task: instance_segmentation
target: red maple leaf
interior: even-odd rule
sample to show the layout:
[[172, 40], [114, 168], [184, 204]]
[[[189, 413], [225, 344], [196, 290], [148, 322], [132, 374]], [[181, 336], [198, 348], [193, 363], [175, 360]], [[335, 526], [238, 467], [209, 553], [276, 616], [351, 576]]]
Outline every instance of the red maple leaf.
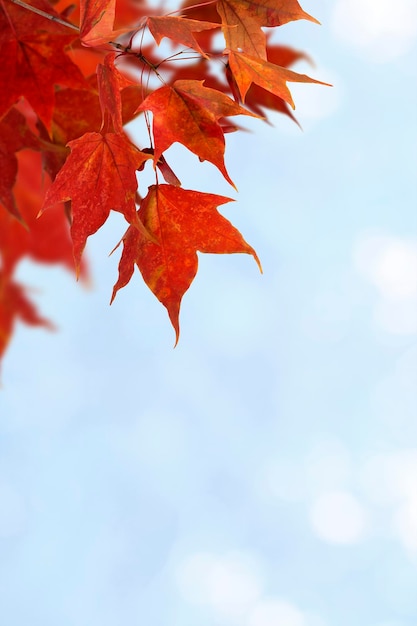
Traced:
[[196, 275], [198, 266], [197, 251], [208, 253], [246, 253], [253, 256], [261, 271], [261, 266], [255, 251], [243, 238], [237, 229], [217, 211], [217, 207], [232, 200], [227, 197], [187, 190], [169, 185], [151, 186], [148, 194], [142, 203], [138, 214], [146, 229], [157, 241], [152, 241], [136, 228], [130, 226], [123, 239], [123, 250], [119, 266], [119, 278], [113, 289], [112, 302], [118, 290], [128, 283], [133, 273], [136, 263], [147, 285], [166, 308], [175, 331], [177, 344], [179, 337], [179, 315], [181, 300]]
[[137, 188], [136, 170], [151, 156], [138, 150], [124, 134], [108, 133], [104, 134], [91, 132], [69, 143], [71, 153], [47, 194], [43, 210], [59, 202], [71, 200], [71, 212], [72, 216], [71, 235], [73, 241], [74, 259], [78, 270], [87, 238], [94, 233], [105, 223], [111, 210], [115, 210], [123, 214], [128, 222], [141, 228], [141, 223], [137, 218], [135, 202], [135, 196]]
[[[88, 238], [104, 224], [111, 210], [120, 212], [128, 222], [113, 297], [130, 280], [136, 264], [149, 288], [166, 307], [178, 340], [180, 304], [198, 269], [197, 252], [250, 254], [260, 264], [254, 250], [216, 208], [230, 198], [184, 189], [164, 155], [173, 143], [179, 142], [202, 160], [211, 162], [233, 186], [225, 165], [225, 133], [240, 130], [230, 119], [235, 116], [261, 114], [265, 108], [291, 115], [289, 106], [294, 106], [287, 82], [320, 82], [287, 68], [302, 55], [287, 48], [270, 44], [266, 29], [299, 19], [316, 20], [302, 10], [297, 0], [219, 0], [208, 3], [185, 0], [180, 16], [162, 15], [163, 5], [154, 11], [147, 0], [135, 4], [128, 0], [75, 0], [71, 5], [65, 0], [0, 0], [0, 300], [0, 359], [5, 349], [17, 318], [33, 325], [47, 325], [14, 277], [20, 261], [28, 257], [41, 263], [58, 263], [82, 273], [81, 257]], [[169, 184], [151, 186], [143, 201], [138, 192], [138, 179], [148, 158]], [[142, 151], [131, 142], [124, 129], [127, 123], [142, 112], [149, 143]], [[163, 59], [162, 39], [167, 37], [176, 48], [175, 53]], [[219, 25], [223, 31], [227, 50], [219, 42]]]
[[150, 110], [153, 114], [153, 133], [155, 144], [155, 160], [175, 142], [180, 142], [203, 160], [211, 162], [219, 169], [230, 184], [234, 185], [227, 172], [224, 162], [224, 155], [225, 147], [224, 134], [218, 120], [227, 116], [242, 115], [253, 115], [228, 97], [216, 90], [203, 86], [203, 81], [185, 80], [175, 81], [172, 87], [168, 86], [160, 88], [145, 99], [140, 106], [138, 110]]

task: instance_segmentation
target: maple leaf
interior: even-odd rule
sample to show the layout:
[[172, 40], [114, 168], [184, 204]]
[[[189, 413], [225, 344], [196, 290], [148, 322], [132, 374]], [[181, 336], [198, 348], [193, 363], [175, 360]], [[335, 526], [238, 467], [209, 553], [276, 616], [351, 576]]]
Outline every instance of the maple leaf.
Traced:
[[[210, 23], [214, 23], [221, 27], [221, 20], [218, 12], [216, 8], [218, 1], [210, 2], [196, 3], [195, 0], [185, 0], [181, 5], [182, 12], [188, 19], [192, 19], [198, 21], [205, 21]], [[207, 30], [196, 34], [195, 36], [201, 48], [206, 51], [210, 50], [213, 38], [215, 34], [213, 30]]]
[[207, 58], [207, 54], [202, 49], [192, 33], [215, 29], [219, 27], [219, 23], [214, 23], [173, 16], [152, 16], [147, 19], [148, 27], [158, 45], [165, 36], [178, 43], [195, 50], [203, 56]]
[[306, 75], [297, 73], [293, 71], [248, 55], [237, 52], [229, 51], [229, 63], [233, 76], [236, 81], [242, 100], [244, 101], [249, 88], [253, 83], [274, 94], [289, 104], [294, 110], [295, 106], [291, 94], [287, 86], [286, 82], [294, 82], [313, 83], [330, 86], [328, 84], [311, 78]]
[[138, 214], [147, 231], [153, 235], [157, 242], [152, 241], [137, 229], [130, 227], [123, 238], [123, 250], [119, 265], [119, 277], [114, 287], [111, 302], [115, 298], [117, 291], [128, 283], [133, 273], [136, 263], [147, 285], [158, 299], [166, 308], [175, 331], [177, 344], [179, 337], [179, 314], [182, 297], [191, 284], [197, 272], [198, 266], [197, 250], [204, 253], [246, 253], [253, 256], [261, 271], [261, 266], [255, 251], [244, 239], [237, 229], [217, 211], [217, 207], [232, 200], [226, 197], [188, 190], [169, 185], [150, 186], [148, 194], [141, 204]]
[[129, 31], [129, 28], [124, 28], [114, 31], [116, 0], [80, 0], [80, 39], [85, 46], [96, 47], [105, 44], [109, 44], [110, 41], [115, 39], [121, 34]]
[[[65, 49], [75, 38], [77, 34], [69, 35], [65, 27], [57, 23], [51, 23], [43, 17], [11, 3], [0, 0], [0, 57], [2, 61], [0, 65], [0, 118], [22, 95], [26, 98], [49, 130], [54, 108], [54, 84], [76, 87], [84, 87], [84, 79], [79, 69], [65, 53]], [[57, 15], [49, 3], [44, 0], [33, 0], [33, 6], [53, 15]]]
[[81, 256], [88, 237], [95, 232], [105, 223], [111, 210], [115, 210], [123, 214], [128, 222], [144, 229], [136, 214], [135, 195], [137, 188], [136, 170], [151, 156], [140, 151], [123, 134], [90, 132], [68, 143], [71, 153], [46, 195], [43, 210], [56, 203], [71, 200], [72, 223], [71, 228], [74, 255], [77, 271], [80, 265]]
[[174, 142], [180, 142], [203, 160], [211, 162], [218, 168], [229, 183], [234, 186], [227, 172], [224, 162], [225, 143], [223, 130], [218, 122], [220, 118], [237, 115], [254, 115], [243, 108], [227, 96], [214, 89], [203, 86], [203, 81], [189, 80], [178, 80], [171, 86], [163, 86], [151, 94], [143, 101], [138, 110], [150, 110], [153, 114], [153, 133], [155, 145], [155, 159], [158, 160], [163, 152], [169, 148]]
[[39, 315], [36, 308], [27, 297], [23, 286], [13, 281], [7, 281], [0, 270], [0, 359], [1, 359], [7, 347], [12, 334], [15, 322], [19, 319], [29, 325], [36, 326], [41, 326], [53, 331], [54, 326], [46, 319]]
[[[272, 110], [288, 116], [298, 125], [300, 125], [292, 113], [288, 105], [283, 99], [268, 91], [253, 82], [245, 97], [245, 105], [252, 111], [261, 117], [264, 117], [265, 121], [269, 123], [265, 113], [264, 108]], [[267, 60], [273, 64], [287, 68], [291, 65], [300, 60], [305, 60], [310, 61], [309, 57], [304, 53], [285, 46], [272, 45], [267, 47]], [[236, 93], [237, 86], [229, 67], [228, 66], [226, 76], [231, 85], [233, 93]]]
[[99, 64], [97, 70], [99, 96], [103, 119], [102, 125], [104, 126], [106, 115], [108, 115], [112, 123], [115, 133], [123, 133], [122, 102], [121, 90], [126, 87], [130, 86], [132, 83], [116, 69], [114, 62], [116, 54], [112, 53], [105, 56], [104, 64]]
[[258, 56], [266, 59], [266, 37], [259, 24], [250, 17], [245, 10], [245, 4], [240, 4], [225, 0], [219, 0], [217, 4], [217, 10], [222, 20], [223, 26], [223, 31], [227, 48], [233, 50], [241, 50], [254, 56]]
[[[252, 115], [268, 108], [291, 115], [288, 105], [294, 106], [286, 82], [320, 82], [287, 69], [301, 55], [282, 46], [270, 46], [265, 29], [299, 19], [316, 20], [302, 10], [297, 0], [220, 0], [195, 5], [194, 0], [185, 0], [181, 17], [154, 12], [146, 0], [132, 4], [131, 0], [78, 0], [58, 13], [68, 0], [28, 0], [30, 4], [16, 5], [17, 0], [0, 0], [0, 289], [0, 359], [7, 345], [16, 319], [34, 325], [49, 326], [29, 300], [24, 288], [13, 280], [18, 263], [26, 256], [43, 263], [58, 263], [82, 273], [86, 269], [81, 257], [88, 237], [103, 225], [112, 209], [123, 214], [130, 225], [124, 237], [118, 277], [111, 299], [130, 280], [136, 264], [149, 287], [168, 311], [178, 342], [180, 301], [197, 273], [198, 252], [226, 253], [243, 252], [252, 255], [259, 264], [255, 251], [216, 209], [230, 198], [183, 189], [163, 153], [177, 141], [203, 160], [211, 162], [233, 186], [224, 163], [225, 133], [240, 129], [228, 119], [236, 115]], [[133, 145], [124, 132], [124, 125], [144, 110], [153, 113], [153, 141], [143, 152]], [[144, 201], [137, 192], [137, 176], [151, 158], [168, 184], [151, 186]], [[161, 59], [155, 47], [165, 37], [196, 52]], [[212, 61], [221, 61], [221, 50], [215, 50], [217, 26], [221, 26], [226, 41], [228, 60], [213, 67]], [[143, 46], [142, 35], [146, 26], [155, 40]], [[168, 62], [186, 60], [179, 71]], [[151, 92], [154, 77], [164, 85]], [[118, 68], [136, 80], [134, 86]], [[117, 36], [130, 31], [128, 36], [115, 41]]]
[[[50, 151], [44, 145], [43, 160], [45, 169], [53, 180], [65, 162], [68, 155], [69, 149], [65, 147], [69, 142], [88, 132], [99, 132], [103, 121], [103, 115], [101, 110], [96, 75], [89, 78], [89, 89], [76, 89], [68, 88], [59, 90], [55, 97], [55, 107], [52, 122], [52, 134], [53, 144]], [[122, 125], [126, 124], [137, 116], [136, 110], [139, 102], [143, 99], [143, 88], [138, 85], [130, 85], [128, 80], [129, 86], [120, 88]], [[50, 141], [47, 131], [41, 129], [41, 136]], [[105, 98], [102, 106], [107, 107]], [[73, 115], [76, 110], [78, 115]], [[118, 117], [116, 114], [116, 126]], [[119, 100], [116, 95], [115, 100]]]
[[261, 27], [276, 27], [295, 20], [304, 19], [320, 24], [317, 20], [302, 10], [297, 0], [219, 0], [216, 7], [222, 20], [224, 34], [227, 47], [232, 50], [238, 50], [255, 57], [258, 56], [266, 60], [266, 39]]
[[221, 0], [221, 2], [226, 2], [235, 9], [236, 13], [243, 12], [252, 20], [258, 22], [261, 26], [270, 27], [280, 26], [293, 21], [304, 19], [315, 23], [320, 24], [318, 20], [307, 13], [303, 10], [297, 0]]

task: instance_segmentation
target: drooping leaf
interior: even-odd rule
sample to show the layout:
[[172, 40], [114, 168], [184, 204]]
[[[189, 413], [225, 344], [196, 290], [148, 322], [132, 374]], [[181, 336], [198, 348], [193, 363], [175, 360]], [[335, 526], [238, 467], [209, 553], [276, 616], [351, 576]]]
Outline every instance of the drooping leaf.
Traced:
[[113, 29], [115, 18], [115, 10], [116, 0], [80, 0], [80, 39], [85, 46], [95, 47], [107, 44], [111, 41], [116, 39], [120, 34], [127, 31], [127, 28], [119, 30], [115, 32]]
[[155, 159], [158, 160], [162, 153], [166, 150], [175, 142], [181, 143], [202, 159], [213, 163], [222, 173], [228, 182], [233, 185], [225, 167], [224, 160], [225, 143], [223, 130], [218, 122], [220, 118], [237, 115], [253, 115], [228, 97], [216, 90], [203, 86], [203, 81], [187, 80], [175, 81], [172, 87], [168, 86], [162, 87], [154, 92], [144, 100], [138, 110], [150, 110], [153, 114], [153, 132], [155, 144]]
[[193, 49], [200, 53], [205, 57], [208, 57], [195, 38], [194, 33], [216, 29], [220, 24], [174, 16], [152, 16], [147, 19], [147, 24], [158, 45], [164, 37], [166, 37], [177, 43]]
[[110, 119], [115, 133], [123, 133], [122, 103], [121, 91], [123, 88], [131, 86], [133, 83], [120, 73], [116, 68], [114, 62], [116, 53], [109, 53], [104, 60], [104, 64], [99, 64], [97, 70], [99, 97], [103, 118], [103, 127], [107, 115]]
[[218, 212], [217, 207], [232, 200], [227, 197], [187, 190], [169, 185], [151, 186], [148, 194], [142, 203], [138, 214], [147, 231], [153, 235], [156, 242], [146, 237], [137, 229], [130, 227], [123, 238], [123, 250], [119, 266], [119, 277], [113, 291], [112, 302], [118, 290], [128, 283], [133, 273], [136, 264], [149, 288], [167, 309], [172, 324], [175, 330], [177, 343], [179, 336], [179, 315], [181, 300], [196, 275], [198, 264], [197, 251], [208, 253], [246, 253], [252, 255], [260, 268], [260, 263], [255, 251], [244, 239], [236, 228]]
[[69, 143], [71, 152], [64, 166], [58, 174], [45, 199], [44, 210], [55, 203], [71, 200], [72, 225], [71, 230], [76, 267], [78, 268], [88, 236], [94, 233], [106, 222], [111, 209], [122, 213], [128, 222], [141, 229], [141, 223], [137, 218], [135, 202], [135, 196], [137, 188], [136, 171], [150, 156], [140, 151], [122, 134], [108, 133], [104, 134], [91, 132]]
[[[299, 125], [290, 108], [284, 100], [273, 93], [268, 91], [253, 82], [245, 97], [245, 105], [256, 114], [264, 117], [268, 123], [265, 109], [267, 109], [278, 112], [287, 116]], [[306, 54], [286, 46], [272, 45], [267, 45], [267, 60], [275, 65], [287, 68], [300, 60], [310, 60]], [[237, 89], [236, 83], [230, 70], [227, 75], [228, 79], [232, 82], [233, 87]]]
[[229, 51], [229, 62], [230, 68], [238, 86], [242, 100], [244, 101], [249, 88], [253, 83], [272, 93], [286, 101], [294, 110], [295, 106], [291, 94], [287, 86], [286, 82], [294, 82], [313, 83], [325, 85], [327, 84], [304, 75], [279, 66], [242, 53]]
[[[49, 130], [54, 108], [54, 85], [64, 85], [76, 88], [85, 86], [84, 79], [79, 69], [69, 58], [65, 52], [66, 47], [73, 41], [77, 34], [59, 24], [4, 0], [0, 0], [0, 118], [23, 95], [28, 101]], [[52, 15], [57, 15], [50, 3], [45, 0], [31, 0], [34, 6]]]

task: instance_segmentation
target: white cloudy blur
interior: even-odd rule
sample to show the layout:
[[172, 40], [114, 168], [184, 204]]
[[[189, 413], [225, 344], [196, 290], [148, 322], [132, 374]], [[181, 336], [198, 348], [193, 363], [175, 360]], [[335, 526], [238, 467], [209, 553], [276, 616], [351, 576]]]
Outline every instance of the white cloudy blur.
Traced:
[[354, 251], [354, 261], [358, 271], [374, 286], [378, 295], [375, 305], [374, 316], [375, 322], [379, 327], [387, 332], [395, 334], [417, 334], [417, 238], [397, 238], [384, 235], [362, 234], [356, 243]]
[[118, 252], [107, 256], [124, 232], [121, 217], [115, 215], [87, 245], [95, 287], [84, 291], [69, 274], [24, 262], [19, 271], [21, 281], [39, 288], [34, 295], [42, 311], [58, 324], [58, 333], [48, 333], [19, 326], [3, 365], [0, 398], [0, 623], [6, 626], [115, 626], [414, 626], [417, 622], [417, 191], [415, 177], [417, 169], [417, 6], [414, 0], [329, 0], [319, 3], [308, 0], [302, 7], [320, 20], [322, 27], [302, 21], [279, 28], [277, 39], [307, 51], [317, 64], [300, 63], [298, 69], [334, 86], [294, 85], [295, 112], [304, 131], [287, 118], [272, 115], [273, 127], [255, 119], [244, 123], [252, 132], [227, 135], [226, 164], [239, 191], [237, 195], [211, 164], [202, 164], [183, 147], [173, 146], [166, 157], [187, 188], [222, 194], [238, 200], [221, 208], [258, 252], [265, 273], [261, 275], [249, 255], [199, 255], [199, 274], [182, 302], [180, 344], [173, 350], [174, 336], [165, 311], [144, 285], [138, 272], [109, 308], [108, 301], [117, 273]]
[[417, 6], [414, 0], [396, 0], [395, 4], [389, 0], [335, 0], [331, 24], [337, 37], [365, 57], [375, 62], [386, 63], [411, 51], [417, 37]]

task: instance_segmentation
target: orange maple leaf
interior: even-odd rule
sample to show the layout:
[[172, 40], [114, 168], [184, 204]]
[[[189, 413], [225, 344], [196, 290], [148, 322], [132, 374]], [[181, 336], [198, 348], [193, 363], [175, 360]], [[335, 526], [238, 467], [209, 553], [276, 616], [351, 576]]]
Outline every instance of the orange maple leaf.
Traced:
[[262, 272], [260, 262], [254, 250], [231, 223], [217, 211], [217, 207], [232, 200], [222, 196], [188, 190], [169, 185], [150, 186], [148, 194], [142, 202], [138, 214], [146, 229], [157, 241], [152, 241], [136, 228], [130, 226], [123, 239], [123, 250], [119, 265], [119, 278], [114, 287], [111, 302], [115, 298], [117, 291], [128, 283], [133, 273], [136, 263], [147, 285], [167, 310], [176, 334], [176, 344], [179, 338], [179, 314], [182, 297], [191, 284], [197, 272], [198, 266], [197, 251], [208, 253], [246, 253], [252, 255]]
[[238, 50], [253, 56], [266, 59], [266, 39], [261, 27], [276, 27], [294, 20], [305, 19], [319, 24], [317, 20], [302, 10], [297, 0], [219, 0], [216, 6], [222, 21], [226, 45], [230, 50]]
[[119, 29], [115, 31], [113, 30], [115, 19], [116, 0], [80, 0], [80, 39], [85, 46], [96, 47], [104, 45], [117, 38], [119, 35], [129, 31], [129, 28]]
[[202, 49], [192, 33], [215, 29], [219, 27], [218, 23], [188, 19], [183, 17], [171, 16], [152, 16], [147, 19], [148, 27], [158, 45], [163, 38], [166, 37], [177, 43], [184, 45], [197, 51], [203, 56], [207, 58], [207, 54]]
[[295, 110], [295, 106], [291, 94], [287, 86], [286, 82], [294, 82], [313, 83], [330, 86], [328, 84], [311, 78], [307, 75], [301, 74], [258, 58], [234, 51], [229, 51], [229, 65], [239, 90], [242, 100], [244, 101], [249, 88], [253, 83], [272, 93], [281, 98], [286, 102]]
[[[290, 109], [287, 103], [280, 97], [254, 83], [252, 83], [245, 97], [245, 106], [258, 115], [264, 118], [267, 123], [269, 123], [264, 108], [278, 112], [291, 118], [295, 123], [299, 124]], [[302, 59], [310, 62], [309, 57], [304, 53], [285, 46], [273, 45], [267, 46], [267, 60], [274, 64], [285, 68]], [[228, 66], [226, 75], [233, 93], [237, 92], [236, 82]]]
[[78, 271], [82, 254], [88, 237], [95, 232], [106, 222], [111, 209], [123, 214], [128, 222], [144, 230], [136, 212], [135, 197], [137, 186], [136, 172], [150, 156], [138, 150], [124, 134], [90, 132], [68, 143], [71, 153], [46, 195], [43, 210], [56, 203], [71, 200], [72, 225], [71, 230], [75, 263]]
[[241, 50], [249, 54], [266, 59], [266, 37], [258, 22], [249, 17], [245, 9], [246, 3], [240, 5], [229, 0], [219, 0], [217, 4], [217, 10], [221, 18], [223, 26], [223, 31], [227, 48], [233, 50]]
[[155, 161], [175, 142], [180, 142], [202, 159], [213, 163], [221, 172], [229, 183], [234, 186], [227, 172], [224, 162], [225, 143], [223, 130], [218, 122], [220, 118], [242, 114], [254, 116], [227, 96], [214, 89], [203, 86], [203, 81], [191, 80], [178, 80], [172, 86], [163, 86], [151, 94], [143, 101], [138, 110], [150, 110], [153, 114], [153, 131], [155, 146]]

